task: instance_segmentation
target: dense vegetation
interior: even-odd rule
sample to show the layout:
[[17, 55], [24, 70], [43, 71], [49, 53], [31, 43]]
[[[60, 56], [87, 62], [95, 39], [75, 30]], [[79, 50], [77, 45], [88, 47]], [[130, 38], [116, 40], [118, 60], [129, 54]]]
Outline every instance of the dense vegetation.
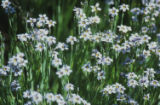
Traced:
[[2, 0], [0, 10], [0, 92], [0, 105], [160, 105], [160, 38], [160, 0], [9, 0]]

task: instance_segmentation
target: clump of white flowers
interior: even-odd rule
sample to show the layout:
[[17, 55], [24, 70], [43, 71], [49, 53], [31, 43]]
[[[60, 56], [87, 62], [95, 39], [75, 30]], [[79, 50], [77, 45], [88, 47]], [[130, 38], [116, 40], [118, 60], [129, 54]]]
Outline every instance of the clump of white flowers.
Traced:
[[70, 75], [72, 71], [70, 67], [71, 66], [63, 65], [56, 73], [58, 76], [60, 78], [64, 76], [69, 76]]
[[132, 31], [131, 27], [123, 25], [119, 25], [121, 26], [118, 26], [120, 32], [126, 33], [130, 31]]

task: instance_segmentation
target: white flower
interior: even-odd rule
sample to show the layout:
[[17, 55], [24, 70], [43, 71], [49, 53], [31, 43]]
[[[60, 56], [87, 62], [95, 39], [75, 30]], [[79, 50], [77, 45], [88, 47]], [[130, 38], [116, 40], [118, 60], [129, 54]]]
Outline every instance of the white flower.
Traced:
[[100, 23], [100, 18], [97, 16], [93, 16], [95, 17], [90, 17], [89, 20], [90, 24], [96, 23], [96, 24]]
[[1, 6], [4, 8], [8, 8], [10, 6], [11, 2], [8, 0], [2, 0], [2, 2]]
[[52, 93], [48, 93], [45, 95], [45, 99], [46, 98], [48, 103], [50, 103], [54, 101], [55, 101], [55, 97]]
[[116, 83], [111, 86], [114, 87], [115, 91], [118, 93], [119, 93], [123, 94], [126, 89], [125, 87], [118, 83]]
[[150, 96], [150, 94], [145, 94], [143, 97], [144, 100], [149, 100]]
[[80, 39], [83, 39], [85, 41], [90, 40], [90, 34], [87, 32], [83, 32], [82, 34], [81, 32]]
[[20, 67], [25, 67], [28, 62], [28, 61], [23, 58], [24, 54], [22, 53], [18, 53], [17, 55], [12, 57], [11, 59], [10, 57], [8, 64], [9, 62], [9, 65]]
[[56, 49], [60, 49], [61, 51], [68, 50], [68, 45], [64, 44], [66, 43], [58, 42], [57, 47], [56, 45]]
[[69, 36], [66, 41], [66, 42], [72, 44], [70, 45], [74, 45], [74, 43], [78, 41], [76, 37], [73, 36]]
[[49, 28], [53, 26], [54, 27], [56, 23], [56, 22], [51, 20], [47, 20], [46, 23], [47, 24]]
[[127, 85], [130, 87], [135, 88], [138, 84], [138, 82], [137, 81], [133, 79], [129, 79]]
[[146, 51], [148, 50], [143, 50], [143, 54], [146, 59], [147, 57], [151, 56], [150, 51], [151, 50]]
[[113, 6], [110, 10], [109, 8], [109, 15], [111, 15], [113, 17], [118, 15], [119, 10], [114, 7]]
[[55, 73], [58, 75], [59, 79], [60, 78], [64, 76], [69, 76], [70, 75], [72, 71], [69, 66], [65, 65], [63, 65], [62, 68], [58, 69], [60, 70]]
[[109, 95], [115, 93], [116, 93], [115, 88], [115, 87], [108, 85], [102, 90], [102, 91], [104, 95]]
[[151, 86], [156, 87], [160, 87], [160, 85], [159, 81], [155, 80], [152, 80], [150, 83]]
[[109, 57], [103, 57], [99, 59], [98, 60], [98, 64], [106, 65], [104, 64], [108, 65], [112, 65], [110, 64], [114, 61]]
[[129, 6], [125, 4], [121, 4], [123, 5], [120, 5], [120, 10], [122, 10], [123, 12], [127, 12], [125, 11], [129, 10]]
[[25, 33], [23, 34], [18, 34], [17, 36], [20, 41], [24, 42], [28, 41], [26, 40], [30, 38], [29, 35], [30, 34]]
[[56, 57], [52, 60], [52, 65], [56, 67], [60, 66], [61, 64], [62, 66], [62, 60]]
[[118, 26], [120, 32], [126, 33], [130, 31], [132, 31], [131, 27], [123, 25], [119, 25], [121, 26]]
[[37, 43], [36, 48], [35, 50], [38, 51], [42, 52], [42, 51], [46, 49], [45, 45], [41, 43]]
[[63, 103], [65, 103], [64, 99], [61, 94], [57, 94], [56, 96], [55, 94], [55, 99], [58, 104], [59, 105], [66, 105]]
[[99, 7], [99, 3], [95, 3], [97, 4], [95, 6], [91, 6], [91, 8], [92, 10], [90, 11], [95, 12], [101, 11], [101, 8]]
[[102, 55], [99, 51], [95, 50], [94, 50], [92, 54], [92, 56], [98, 59], [99, 57], [99, 59], [102, 58]]
[[56, 43], [56, 38], [52, 36], [48, 36], [47, 38], [46, 36], [46, 40], [49, 46]]
[[127, 79], [133, 79], [137, 78], [137, 75], [133, 72], [131, 72], [126, 75]]
[[117, 97], [117, 101], [122, 101], [122, 102], [126, 100], [126, 96], [122, 94], [118, 94]]
[[29, 18], [27, 21], [28, 24], [29, 22], [32, 27], [33, 27], [35, 23], [37, 20], [34, 18]]
[[82, 70], [87, 72], [91, 72], [92, 70], [92, 65], [91, 67], [90, 63], [86, 63], [88, 64], [84, 64], [82, 67]]
[[23, 92], [23, 97], [26, 98], [31, 98], [31, 92], [29, 90], [25, 90], [27, 91]]
[[74, 85], [70, 83], [67, 83], [65, 86], [65, 90], [68, 91], [69, 91], [72, 90], [70, 91], [74, 90]]
[[118, 52], [122, 51], [121, 50], [121, 46], [117, 44], [115, 44], [114, 46], [113, 44], [113, 49]]
[[40, 23], [41, 22], [44, 23], [48, 21], [48, 16], [47, 18], [46, 14], [40, 14], [38, 19]]
[[90, 23], [91, 22], [87, 19], [83, 19], [79, 21], [79, 26], [84, 28], [88, 26]]
[[97, 79], [100, 80], [105, 79], [105, 72], [103, 71], [102, 71], [98, 72], [98, 74]]
[[141, 77], [139, 80], [139, 85], [146, 88], [148, 87], [149, 83], [148, 77]]
[[71, 94], [71, 98], [70, 96], [69, 101], [73, 103], [74, 104], [81, 104], [83, 99], [78, 95], [76, 94]]
[[34, 103], [38, 105], [41, 101], [42, 102], [43, 99], [41, 94], [37, 92], [32, 92], [31, 94], [32, 100]]

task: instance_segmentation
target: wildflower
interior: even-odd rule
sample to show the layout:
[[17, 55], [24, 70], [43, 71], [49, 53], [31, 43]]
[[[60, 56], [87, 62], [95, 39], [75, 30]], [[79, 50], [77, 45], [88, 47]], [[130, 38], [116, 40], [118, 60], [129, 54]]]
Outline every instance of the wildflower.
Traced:
[[99, 24], [100, 22], [100, 18], [97, 16], [93, 16], [95, 17], [90, 17], [89, 20], [90, 25], [91, 24], [95, 24], [93, 23]]
[[1, 5], [5, 10], [6, 13], [14, 13], [15, 11], [14, 7], [11, 6], [11, 2], [8, 0], [2, 0], [2, 4]]
[[19, 34], [17, 35], [19, 40], [23, 42], [26, 42], [29, 38], [29, 34], [25, 33], [23, 34]]
[[71, 94], [71, 98], [70, 96], [69, 101], [73, 103], [74, 104], [81, 104], [82, 103], [82, 99], [79, 95], [75, 94]]
[[135, 8], [131, 9], [131, 12], [135, 15], [139, 15], [141, 12], [142, 11], [138, 8]]
[[11, 87], [13, 91], [17, 91], [21, 88], [19, 82], [16, 80], [15, 80], [11, 83]]
[[74, 90], [74, 85], [70, 83], [67, 83], [65, 86], [65, 90], [68, 91], [69, 91], [72, 90], [70, 91]]
[[59, 41], [56, 47], [56, 49], [60, 49], [61, 51], [68, 50], [68, 45], [64, 43], [60, 42]]
[[72, 71], [69, 66], [65, 65], [63, 65], [61, 69], [60, 67], [60, 70], [55, 73], [58, 75], [59, 79], [60, 78], [63, 76], [69, 76], [70, 75]]
[[62, 60], [56, 57], [52, 60], [52, 65], [56, 67], [60, 66], [61, 64], [62, 66]]
[[[13, 56], [12, 58], [9, 59], [9, 62], [8, 62], [10, 66], [17, 66], [18, 68], [25, 67], [28, 62], [28, 61], [26, 60], [21, 56], [22, 53], [21, 54], [19, 53], [19, 54], [17, 54], [16, 56]], [[19, 54], [20, 54], [20, 55]]]
[[85, 28], [86, 27], [90, 24], [90, 21], [87, 19], [82, 19], [84, 20], [80, 20], [79, 23], [79, 27]]
[[122, 51], [121, 50], [121, 46], [117, 44], [115, 44], [114, 46], [113, 44], [113, 49], [118, 52]]
[[42, 51], [46, 49], [45, 45], [41, 43], [37, 43], [36, 48], [35, 50], [38, 51], [42, 52]]
[[93, 50], [92, 56], [98, 59], [102, 58], [102, 54], [98, 51], [97, 50]]
[[138, 105], [138, 104], [135, 100], [131, 99], [129, 99], [128, 102], [129, 104], [134, 105]]
[[31, 92], [28, 90], [27, 90], [23, 92], [23, 98], [29, 98], [27, 99], [31, 98]]
[[100, 59], [98, 59], [98, 64], [102, 64], [103, 65], [107, 64], [108, 65], [112, 65], [110, 64], [114, 61], [109, 57], [103, 57]]
[[41, 101], [42, 103], [43, 98], [41, 94], [37, 92], [32, 92], [31, 95], [32, 101], [36, 104], [38, 105]]
[[47, 93], [45, 96], [46, 99], [48, 103], [50, 103], [54, 101], [55, 101], [55, 96], [51, 93]]
[[132, 79], [137, 78], [137, 75], [133, 72], [131, 72], [126, 75], [127, 79]]
[[156, 73], [154, 69], [152, 68], [147, 68], [146, 72], [145, 70], [144, 72], [146, 77], [150, 78], [148, 79], [153, 79], [155, 77], [155, 73]]
[[47, 18], [46, 14], [40, 14], [38, 20], [40, 21], [38, 22], [44, 23], [48, 21], [48, 16]]
[[2, 66], [4, 67], [0, 68], [0, 75], [5, 75], [5, 77], [10, 70], [10, 67], [8, 66]]
[[103, 71], [102, 71], [98, 72], [98, 74], [97, 79], [100, 80], [105, 79], [105, 72]]
[[96, 12], [101, 11], [101, 8], [99, 7], [99, 3], [96, 3], [95, 6], [91, 6], [92, 11], [91, 9], [92, 12]]
[[84, 64], [82, 67], [82, 70], [87, 72], [91, 72], [92, 71], [92, 67], [90, 63], [86, 63], [88, 64]]
[[143, 33], [147, 33], [149, 29], [150, 28], [144, 27], [143, 27], [141, 28], [142, 32]]
[[33, 105], [31, 101], [29, 101], [24, 104], [25, 105]]
[[111, 15], [113, 17], [118, 15], [119, 10], [114, 7], [113, 6], [110, 10], [109, 8], [109, 15]]
[[156, 42], [152, 42], [148, 44], [146, 45], [148, 45], [148, 49], [152, 51], [156, 51], [155, 50], [157, 47], [157, 43]]
[[12, 72], [13, 72], [15, 77], [20, 76], [22, 73], [23, 72], [22, 69], [18, 68], [13, 68]]
[[52, 57], [55, 58], [57, 58], [59, 54], [57, 51], [52, 51], [50, 52]]
[[160, 87], [160, 85], [159, 81], [155, 80], [152, 80], [150, 83], [151, 86], [156, 87]]
[[149, 83], [148, 77], [141, 77], [139, 80], [139, 85], [146, 88], [148, 87]]
[[121, 101], [122, 102], [126, 101], [126, 96], [122, 94], [118, 94], [117, 97], [117, 101]]
[[130, 31], [132, 31], [131, 27], [123, 25], [119, 25], [121, 26], [118, 26], [120, 32], [126, 33]]
[[34, 18], [29, 18], [27, 21], [28, 24], [29, 22], [32, 27], [33, 27], [37, 20]]
[[149, 100], [150, 96], [150, 94], [145, 94], [143, 97], [144, 100]]
[[116, 92], [119, 93], [123, 94], [126, 89], [125, 87], [118, 83], [114, 84], [113, 87], [114, 87]]
[[56, 38], [52, 36], [48, 36], [47, 38], [46, 36], [46, 42], [47, 42], [50, 47], [51, 45], [56, 43]]
[[133, 79], [129, 79], [127, 85], [130, 87], [135, 88], [138, 84], [138, 82], [137, 81]]
[[43, 26], [43, 23], [40, 21], [39, 20], [36, 24], [37, 27], [39, 28]]
[[147, 36], [149, 35], [145, 35], [141, 37], [143, 38], [141, 39], [143, 43], [148, 43], [151, 38], [152, 37]]
[[92, 70], [95, 72], [100, 71], [101, 68], [98, 66], [96, 65], [92, 67]]
[[66, 42], [72, 44], [70, 45], [74, 45], [74, 43], [78, 41], [76, 37], [70, 36], [69, 36], [66, 41]]
[[54, 27], [56, 23], [55, 21], [50, 20], [46, 20], [46, 24], [47, 24], [49, 28], [53, 26]]
[[82, 103], [85, 105], [92, 105], [90, 103], [85, 100], [82, 99]]
[[85, 41], [90, 40], [90, 34], [87, 32], [83, 32], [82, 34], [81, 32], [80, 39], [83, 39]]
[[109, 95], [115, 93], [116, 93], [115, 88], [113, 86], [107, 85], [102, 91], [104, 95]]
[[62, 103], [63, 102], [64, 104], [64, 99], [61, 94], [57, 94], [56, 96], [55, 94], [55, 99], [57, 103]]
[[120, 5], [120, 10], [122, 10], [123, 12], [127, 12], [125, 11], [129, 10], [129, 6], [125, 4], [121, 4], [123, 5]]
[[12, 3], [8, 0], [2, 0], [2, 2], [1, 6], [4, 8], [8, 8], [11, 4]]
[[151, 56], [149, 49], [147, 52], [147, 50], [143, 50], [143, 54], [145, 58], [146, 58], [150, 56]]

